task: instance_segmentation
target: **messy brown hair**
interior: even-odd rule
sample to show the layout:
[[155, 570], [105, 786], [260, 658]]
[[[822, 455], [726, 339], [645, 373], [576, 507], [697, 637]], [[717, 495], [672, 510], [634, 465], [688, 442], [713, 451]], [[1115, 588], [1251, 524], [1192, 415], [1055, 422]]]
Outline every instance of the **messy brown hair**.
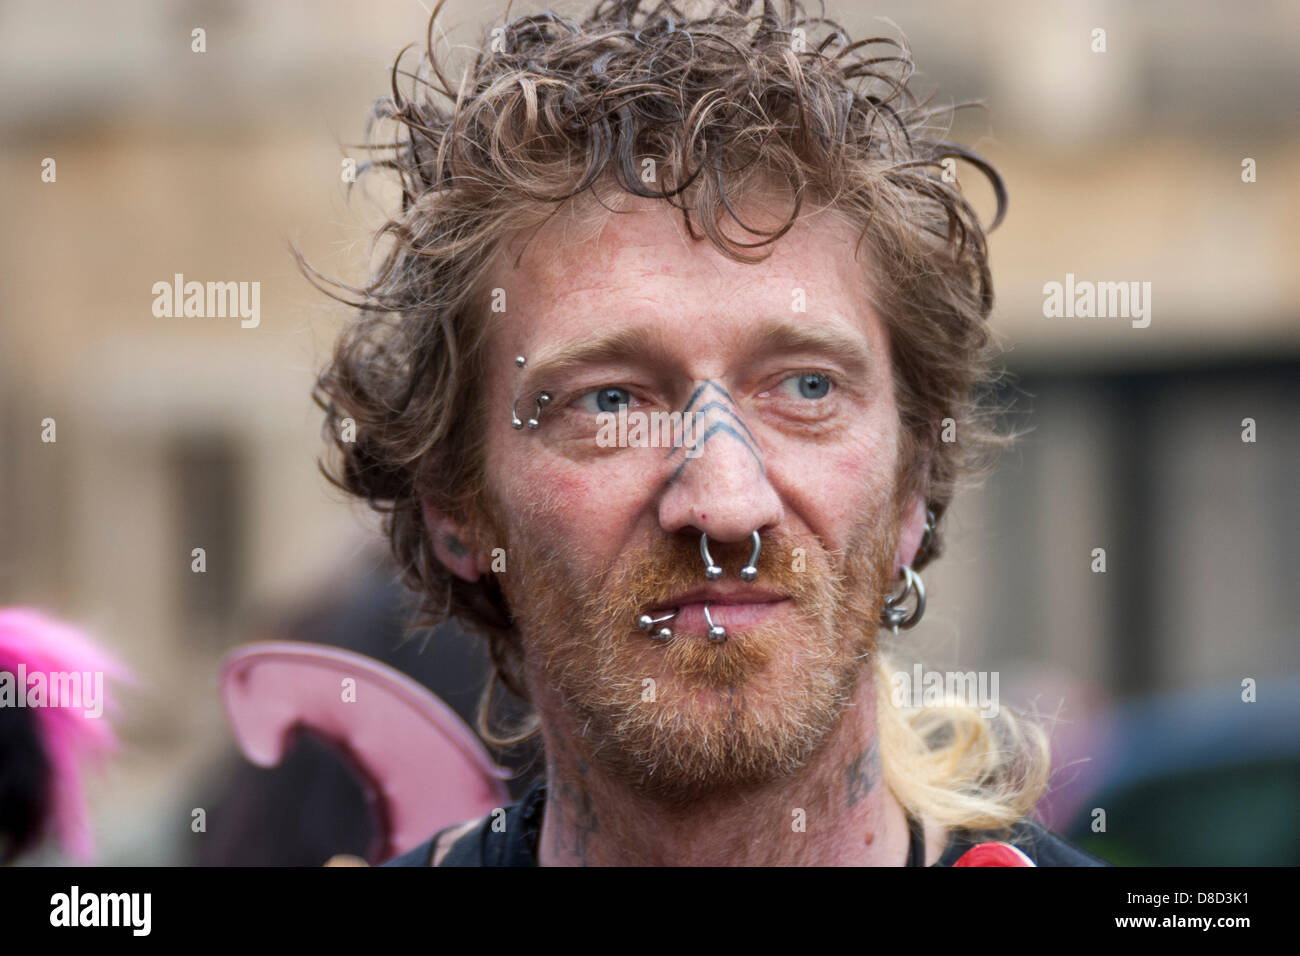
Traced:
[[[472, 526], [484, 484], [485, 279], [506, 241], [562, 208], [620, 193], [666, 202], [679, 209], [689, 234], [739, 262], [758, 262], [808, 207], [828, 208], [859, 230], [877, 308], [888, 326], [903, 445], [903, 493], [919, 492], [939, 522], [961, 481], [985, 467], [1005, 440], [992, 426], [987, 318], [994, 302], [984, 229], [952, 174], [958, 160], [985, 175], [996, 198], [995, 227], [1007, 206], [1002, 178], [986, 160], [945, 138], [952, 108], [932, 108], [911, 90], [913, 63], [903, 42], [882, 36], [856, 40], [826, 16], [811, 16], [797, 0], [713, 0], [683, 11], [678, 3], [602, 0], [580, 21], [545, 11], [486, 27], [476, 52], [455, 79], [432, 37], [442, 2], [430, 18], [427, 45], [414, 72], [393, 65], [391, 95], [376, 103], [366, 132], [372, 156], [361, 172], [389, 174], [401, 188], [401, 207], [378, 231], [374, 272], [363, 288], [330, 283], [331, 293], [357, 308], [316, 388], [337, 458], [327, 472], [338, 485], [383, 511], [393, 550], [407, 582], [421, 600], [421, 626], [454, 617], [487, 636], [497, 678], [521, 698], [519, 639], [493, 575], [473, 584], [454, 576], [437, 560], [422, 515], [421, 498], [454, 520]], [[775, 184], [791, 206], [784, 224], [766, 231], [745, 223], [735, 211], [743, 199]], [[941, 553], [941, 522], [912, 565], [918, 570]], [[652, 183], [642, 178], [649, 159], [655, 171]]]

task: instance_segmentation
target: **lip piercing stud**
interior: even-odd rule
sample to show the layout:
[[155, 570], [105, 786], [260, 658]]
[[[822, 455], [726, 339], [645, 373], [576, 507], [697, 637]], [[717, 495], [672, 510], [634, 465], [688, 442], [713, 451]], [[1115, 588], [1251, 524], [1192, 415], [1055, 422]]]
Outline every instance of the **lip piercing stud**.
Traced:
[[522, 355], [515, 358], [515, 362], [516, 366], [521, 368], [525, 366], [526, 362], [526, 358]]
[[708, 537], [707, 533], [702, 533], [701, 537], [700, 546], [701, 553], [706, 565], [705, 574], [706, 579], [713, 581], [718, 580], [722, 577], [722, 569], [715, 564], [709, 552], [708, 545]]
[[[658, 618], [653, 618], [648, 614], [642, 614], [638, 619], [637, 625], [639, 629], [649, 632], [654, 626], [673, 619], [680, 613], [680, 609], [674, 609], [672, 612]], [[663, 627], [652, 635], [657, 640], [666, 641], [671, 639], [673, 633], [670, 627]]]
[[[543, 408], [548, 404], [552, 397], [548, 392], [543, 391], [539, 394], [537, 399], [536, 410], [533, 417], [527, 420], [527, 424], [530, 429], [536, 429], [540, 423], [540, 415]], [[517, 430], [523, 428], [524, 422], [519, 419], [517, 412], [517, 398], [511, 407], [512, 425]]]
[[740, 571], [740, 577], [747, 582], [751, 582], [755, 580], [757, 576], [757, 570], [756, 563], [761, 550], [761, 545], [759, 533], [756, 529], [752, 533], [751, 537], [753, 544], [751, 555], [748, 564]]
[[709, 606], [706, 602], [703, 606], [704, 615], [708, 626], [708, 635], [711, 642], [718, 643], [725, 641], [727, 636], [726, 629], [719, 625], [714, 624], [709, 611]]

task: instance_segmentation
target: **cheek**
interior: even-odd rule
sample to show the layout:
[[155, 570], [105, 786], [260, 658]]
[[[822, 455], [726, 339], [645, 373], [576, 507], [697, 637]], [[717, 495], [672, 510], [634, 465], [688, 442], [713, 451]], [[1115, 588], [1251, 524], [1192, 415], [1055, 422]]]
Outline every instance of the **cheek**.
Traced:
[[849, 440], [820, 448], [816, 457], [816, 466], [810, 468], [808, 455], [797, 456], [798, 467], [781, 469], [786, 477], [780, 490], [786, 501], [807, 526], [833, 547], [845, 546], [873, 516], [883, 514], [892, 501], [896, 456], [892, 434], [864, 434]]
[[504, 504], [519, 532], [543, 546], [566, 554], [574, 564], [582, 566], [605, 561], [607, 551], [616, 551], [626, 538], [626, 529], [641, 509], [631, 477], [611, 469], [581, 465], [544, 453], [522, 460], [505, 463], [507, 497]]

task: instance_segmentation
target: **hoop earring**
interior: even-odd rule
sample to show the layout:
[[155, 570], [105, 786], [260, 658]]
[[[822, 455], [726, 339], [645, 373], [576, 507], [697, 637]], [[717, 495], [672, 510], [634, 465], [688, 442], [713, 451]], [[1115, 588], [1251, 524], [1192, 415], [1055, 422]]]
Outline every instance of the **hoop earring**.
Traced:
[[[908, 565], [902, 565], [901, 572], [905, 585], [899, 593], [888, 597], [881, 613], [880, 625], [897, 634], [900, 628], [905, 630], [914, 627], [921, 619], [925, 611], [926, 601], [924, 586], [920, 575]], [[911, 594], [915, 594], [915, 605], [909, 613], [903, 605]]]

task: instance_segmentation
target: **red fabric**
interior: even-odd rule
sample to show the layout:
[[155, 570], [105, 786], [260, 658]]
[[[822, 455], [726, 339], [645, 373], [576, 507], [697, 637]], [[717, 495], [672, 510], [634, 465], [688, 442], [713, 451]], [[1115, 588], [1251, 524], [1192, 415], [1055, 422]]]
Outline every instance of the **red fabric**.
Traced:
[[980, 844], [970, 849], [953, 864], [954, 867], [1031, 867], [1036, 865], [1021, 851], [1008, 843], [995, 842]]

